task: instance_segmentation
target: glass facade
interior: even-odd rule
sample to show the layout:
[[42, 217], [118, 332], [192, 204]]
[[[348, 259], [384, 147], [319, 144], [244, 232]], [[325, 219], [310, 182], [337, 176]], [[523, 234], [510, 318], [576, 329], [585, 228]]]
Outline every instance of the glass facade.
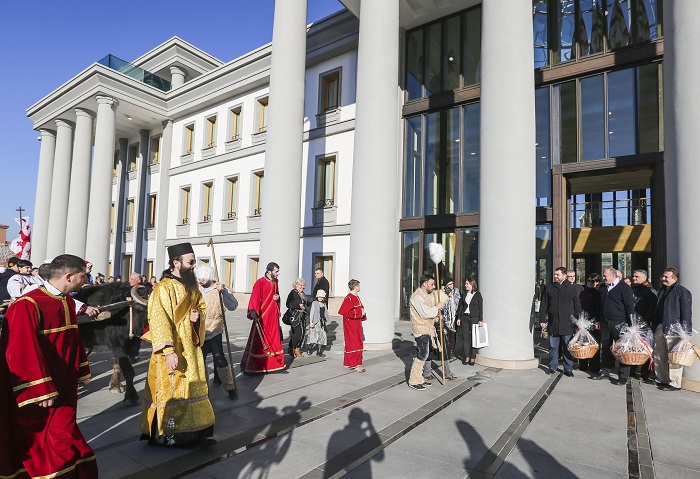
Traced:
[[631, 226], [651, 224], [652, 215], [651, 188], [639, 190], [627, 190], [609, 191], [600, 193], [582, 194], [571, 195], [571, 214], [570, 223], [572, 228], [586, 228], [616, 226]]

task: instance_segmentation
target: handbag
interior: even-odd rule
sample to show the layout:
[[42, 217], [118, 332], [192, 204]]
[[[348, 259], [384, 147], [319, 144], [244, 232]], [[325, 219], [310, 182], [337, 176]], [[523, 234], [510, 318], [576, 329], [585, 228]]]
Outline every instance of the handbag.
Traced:
[[472, 325], [472, 347], [477, 349], [488, 346], [488, 333], [487, 324], [482, 322], [482, 327], [477, 323]]
[[282, 322], [286, 325], [290, 325], [291, 327], [292, 319], [292, 310], [288, 309], [284, 314], [282, 317]]

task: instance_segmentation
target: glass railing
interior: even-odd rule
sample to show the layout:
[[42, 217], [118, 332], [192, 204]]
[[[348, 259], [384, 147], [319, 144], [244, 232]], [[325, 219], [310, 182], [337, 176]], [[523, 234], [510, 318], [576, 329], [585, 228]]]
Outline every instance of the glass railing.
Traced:
[[158, 89], [162, 91], [166, 92], [171, 90], [171, 82], [168, 80], [134, 65], [113, 55], [109, 54], [97, 62], [112, 69]]
[[633, 199], [621, 199], [605, 201], [582, 202], [572, 203], [571, 214], [571, 223], [573, 228], [585, 228], [607, 226], [642, 225], [651, 223], [651, 198], [635, 198]]

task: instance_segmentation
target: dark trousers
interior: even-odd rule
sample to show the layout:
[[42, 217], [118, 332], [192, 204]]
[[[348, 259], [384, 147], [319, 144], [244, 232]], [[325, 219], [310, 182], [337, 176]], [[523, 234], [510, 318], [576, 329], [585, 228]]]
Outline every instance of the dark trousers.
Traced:
[[291, 326], [291, 331], [290, 335], [289, 348], [290, 355], [293, 355], [293, 350], [296, 348], [300, 348], [302, 347], [305, 335], [305, 325], [302, 320], [297, 326]]
[[567, 346], [570, 341], [571, 341], [572, 335], [555, 335], [549, 334], [549, 368], [554, 371], [557, 370], [559, 361], [559, 354], [560, 344], [562, 345], [563, 353], [563, 363], [565, 372], [572, 371], [573, 367], [573, 358]]
[[651, 358], [642, 365], [640, 366], [633, 365], [630, 369], [630, 375], [636, 377], [637, 371], [639, 371], [642, 379], [648, 379], [651, 371], [650, 366]]
[[[601, 343], [602, 353], [602, 375], [609, 375], [615, 364], [615, 358], [611, 352], [611, 348], [613, 341], [619, 340], [620, 334], [618, 327], [622, 322], [615, 323], [606, 321], [600, 322], [602, 345]], [[620, 363], [619, 380], [627, 380], [630, 375], [630, 366]]]
[[222, 334], [217, 334], [217, 335], [205, 341], [202, 347], [202, 353], [205, 364], [209, 353], [211, 353], [213, 357], [214, 370], [214, 374], [218, 375], [218, 368], [224, 368], [229, 366], [223, 351], [222, 338]]
[[460, 328], [461, 326], [462, 333], [464, 352], [464, 356], [465, 360], [471, 360], [475, 359], [478, 349], [472, 347], [472, 325], [478, 323], [478, 318], [473, 318], [469, 315], [463, 314], [460, 319], [461, 323]]
[[[589, 359], [579, 359], [579, 369], [583, 371], [589, 371], [593, 373], [597, 373], [600, 371], [601, 361], [601, 352], [600, 348], [593, 357]], [[601, 343], [601, 334], [600, 330], [594, 330], [589, 331], [590, 333], [599, 344]]]

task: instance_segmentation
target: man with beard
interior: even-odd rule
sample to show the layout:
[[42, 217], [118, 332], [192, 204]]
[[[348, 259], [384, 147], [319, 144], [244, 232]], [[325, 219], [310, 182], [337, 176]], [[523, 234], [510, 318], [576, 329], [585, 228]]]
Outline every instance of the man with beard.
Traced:
[[440, 320], [440, 310], [444, 308], [444, 303], [436, 303], [436, 298], [432, 294], [435, 288], [435, 278], [427, 273], [420, 277], [420, 285], [412, 295], [410, 301], [410, 313], [412, 329], [412, 333], [416, 341], [416, 357], [413, 362], [408, 382], [408, 386], [416, 390], [423, 390], [432, 384], [425, 381], [423, 374], [424, 365], [429, 356], [431, 343], [434, 348], [438, 348], [435, 323]]
[[274, 371], [285, 370], [285, 361], [281, 341], [279, 320], [280, 316], [280, 302], [278, 281], [279, 265], [273, 262], [267, 265], [265, 275], [254, 283], [249, 301], [247, 317], [253, 321], [249, 337], [241, 361], [241, 368], [244, 373], [265, 373]]
[[[639, 269], [634, 271], [632, 278], [632, 292], [635, 304], [634, 308], [639, 317], [644, 321], [649, 328], [653, 328], [657, 299], [655, 291], [648, 281], [648, 275], [645, 270]], [[649, 377], [651, 357], [642, 366], [631, 366], [631, 377], [637, 377], [638, 368], [641, 374], [641, 379], [646, 382], [650, 381]]]
[[181, 243], [168, 248], [169, 268], [163, 272], [161, 280], [149, 297], [148, 304], [149, 332], [142, 338], [152, 342], [153, 348], [148, 373], [141, 419], [142, 440], [149, 439], [149, 445], [184, 446], [195, 444], [208, 444], [213, 442], [214, 413], [208, 397], [207, 372], [201, 349], [205, 339], [205, 305], [194, 271], [196, 262], [194, 252], [190, 243]]

